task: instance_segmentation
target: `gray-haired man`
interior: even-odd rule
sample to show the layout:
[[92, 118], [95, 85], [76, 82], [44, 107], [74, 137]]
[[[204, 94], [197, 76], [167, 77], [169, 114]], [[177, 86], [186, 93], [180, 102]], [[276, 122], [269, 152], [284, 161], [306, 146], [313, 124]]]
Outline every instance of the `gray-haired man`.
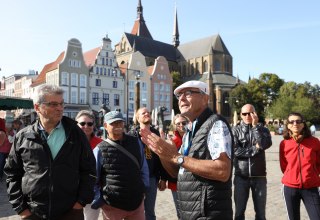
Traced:
[[94, 194], [93, 189], [96, 178], [95, 169], [95, 159], [86, 136], [73, 120], [63, 116], [64, 105], [63, 94], [63, 90], [57, 86], [49, 85], [44, 85], [37, 89], [34, 99], [34, 108], [40, 118], [35, 123], [24, 128], [17, 133], [5, 167], [5, 172], [7, 176], [7, 183], [9, 200], [12, 205], [14, 210], [24, 219], [54, 219], [65, 220], [69, 219], [82, 220], [83, 216], [82, 208], [92, 201]]

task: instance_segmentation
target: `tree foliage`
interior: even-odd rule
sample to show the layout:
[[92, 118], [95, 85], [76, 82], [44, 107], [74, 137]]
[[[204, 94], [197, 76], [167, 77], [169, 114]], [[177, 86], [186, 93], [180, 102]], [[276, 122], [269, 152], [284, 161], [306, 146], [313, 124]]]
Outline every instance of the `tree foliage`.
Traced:
[[286, 119], [290, 112], [299, 112], [309, 121], [313, 123], [320, 123], [320, 114], [318, 110], [320, 107], [320, 89], [319, 85], [312, 86], [311, 83], [307, 82], [300, 84], [293, 82], [285, 82], [275, 74], [269, 73], [262, 73], [258, 79], [252, 79], [246, 84], [242, 84], [237, 86], [230, 92], [230, 96], [235, 97], [239, 100], [238, 104], [233, 102], [231, 107], [236, 110], [239, 111], [242, 106], [247, 103], [254, 105], [259, 116], [271, 119]]

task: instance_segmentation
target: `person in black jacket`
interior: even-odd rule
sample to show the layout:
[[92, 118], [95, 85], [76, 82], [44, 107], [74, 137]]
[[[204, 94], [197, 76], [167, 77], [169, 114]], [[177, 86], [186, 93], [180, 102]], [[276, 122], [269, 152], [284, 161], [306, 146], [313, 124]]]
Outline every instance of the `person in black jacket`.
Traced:
[[79, 220], [83, 220], [83, 207], [92, 202], [94, 195], [94, 185], [96, 180], [95, 163], [95, 159], [86, 136], [74, 120], [63, 116], [64, 105], [63, 94], [63, 90], [57, 86], [51, 85], [43, 85], [36, 91], [34, 99], [34, 108], [40, 118], [34, 123], [24, 128], [17, 133], [12, 146], [5, 168], [5, 172], [7, 176], [7, 182], [9, 201], [12, 205], [14, 210], [24, 219], [43, 220], [41, 219], [60, 220], [65, 220], [70, 219]]
[[240, 220], [245, 219], [245, 212], [250, 190], [251, 188], [254, 207], [256, 214], [255, 220], [265, 220], [266, 197], [267, 191], [266, 167], [265, 150], [269, 148], [272, 144], [271, 136], [269, 130], [262, 125], [258, 123], [258, 116], [253, 105], [247, 104], [241, 108], [241, 116], [242, 120], [239, 125], [233, 126], [234, 148], [234, 165], [235, 169], [234, 174], [234, 191], [235, 213], [235, 220]]

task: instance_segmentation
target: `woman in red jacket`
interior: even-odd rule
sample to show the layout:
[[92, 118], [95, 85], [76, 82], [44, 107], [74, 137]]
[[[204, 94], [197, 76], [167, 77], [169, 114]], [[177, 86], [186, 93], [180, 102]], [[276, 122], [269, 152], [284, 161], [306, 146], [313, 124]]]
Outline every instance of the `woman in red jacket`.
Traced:
[[[186, 127], [188, 124], [189, 123], [188, 118], [179, 114], [177, 114], [174, 118], [172, 122], [174, 130], [174, 134], [172, 138], [171, 136], [171, 139], [175, 144], [177, 148], [177, 150], [178, 152], [182, 144], [182, 139], [186, 131]], [[168, 188], [171, 190], [173, 198], [177, 213], [178, 219], [180, 219], [179, 208], [177, 200], [177, 179], [175, 178], [169, 178], [168, 181]]]
[[320, 142], [318, 138], [312, 136], [310, 130], [303, 117], [300, 113], [290, 113], [287, 120], [286, 129], [283, 135], [284, 139], [280, 144], [280, 166], [283, 173], [282, 184], [283, 182], [283, 193], [288, 215], [288, 219], [293, 220], [300, 219], [300, 202], [303, 201], [310, 219], [311, 220], [320, 220], [320, 194], [319, 190], [320, 184]]
[[[75, 119], [78, 123], [78, 125], [82, 130], [88, 139], [92, 150], [101, 142], [104, 141], [95, 135], [94, 133], [95, 117], [92, 111], [85, 110], [81, 110], [77, 115]], [[100, 212], [100, 208], [96, 209], [91, 208], [91, 204], [87, 204], [83, 209], [84, 213], [84, 220], [98, 220]], [[95, 191], [98, 187], [99, 186], [95, 186]]]

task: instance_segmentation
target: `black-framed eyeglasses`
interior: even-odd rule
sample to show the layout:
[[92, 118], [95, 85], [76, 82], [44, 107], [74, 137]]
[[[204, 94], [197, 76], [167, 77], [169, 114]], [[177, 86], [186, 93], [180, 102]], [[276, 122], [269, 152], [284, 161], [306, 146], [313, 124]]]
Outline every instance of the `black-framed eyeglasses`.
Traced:
[[289, 123], [287, 124], [297, 124], [298, 125], [304, 123], [304, 121], [302, 120], [292, 120], [287, 122]]
[[248, 112], [244, 113], [241, 113], [243, 117], [244, 116], [250, 116], [252, 112]]
[[65, 103], [64, 102], [58, 103], [60, 102], [44, 102], [40, 103], [43, 104], [49, 107], [55, 108], [59, 106], [64, 107]]
[[198, 91], [188, 90], [183, 91], [185, 92], [180, 92], [175, 95], [178, 100], [183, 94], [186, 98], [190, 98], [192, 95], [193, 94], [202, 94], [202, 92]]
[[180, 125], [184, 126], [188, 123], [185, 121], [181, 122], [178, 122], [174, 125], [179, 126]]
[[82, 127], [86, 125], [87, 123], [87, 126], [91, 127], [91, 125], [92, 127], [94, 123], [92, 122], [79, 122], [79, 123]]

